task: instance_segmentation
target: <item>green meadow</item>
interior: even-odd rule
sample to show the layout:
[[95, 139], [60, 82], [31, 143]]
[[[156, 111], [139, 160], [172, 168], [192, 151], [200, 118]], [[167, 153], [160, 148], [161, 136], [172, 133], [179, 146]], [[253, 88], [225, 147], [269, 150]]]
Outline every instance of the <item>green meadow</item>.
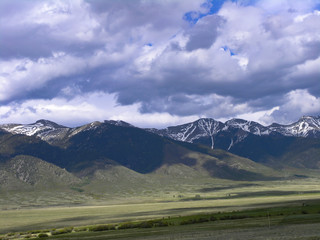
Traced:
[[[292, 224], [316, 224], [320, 223], [320, 180], [316, 177], [303, 178], [299, 177], [280, 181], [234, 181], [208, 178], [195, 181], [177, 181], [175, 185], [169, 183], [150, 186], [149, 188], [136, 186], [128, 193], [129, 189], [112, 189], [114, 196], [110, 191], [99, 195], [97, 191], [89, 192], [90, 185], [80, 186], [85, 190], [81, 193], [76, 189], [70, 189], [59, 192], [55, 190], [49, 191], [32, 191], [24, 193], [12, 192], [1, 195], [0, 233], [1, 239], [18, 239], [38, 237], [41, 232], [51, 238], [74, 239], [98, 239], [133, 238], [143, 235], [153, 237], [164, 237], [176, 236], [171, 239], [188, 239], [188, 230], [191, 234], [199, 234], [199, 238], [213, 235], [217, 230], [226, 235], [232, 229], [243, 230], [249, 228], [252, 235], [257, 229], [272, 226], [285, 226], [289, 229]], [[166, 221], [165, 227], [157, 227], [155, 223], [150, 228], [138, 227], [130, 229], [118, 229], [122, 223], [135, 223], [158, 220]], [[98, 231], [89, 231], [89, 227], [100, 225], [114, 226], [118, 230]], [[50, 235], [56, 230], [70, 228], [64, 234]], [[207, 218], [207, 217], [215, 221], [200, 221], [191, 219]], [[244, 219], [230, 216], [236, 214], [245, 216]], [[222, 214], [230, 215], [225, 219], [221, 218]], [[319, 232], [310, 237], [320, 236]], [[186, 220], [186, 224], [180, 223]]]

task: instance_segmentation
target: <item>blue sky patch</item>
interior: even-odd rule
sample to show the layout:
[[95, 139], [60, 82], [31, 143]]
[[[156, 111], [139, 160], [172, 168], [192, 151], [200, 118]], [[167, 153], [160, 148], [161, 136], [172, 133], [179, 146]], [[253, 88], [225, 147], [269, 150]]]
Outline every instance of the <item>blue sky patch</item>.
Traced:
[[184, 14], [183, 19], [192, 24], [196, 24], [198, 21], [200, 19], [208, 15], [212, 15], [218, 13], [221, 8], [225, 2], [231, 1], [232, 2], [236, 2], [244, 6], [250, 5], [254, 5], [258, 0], [212, 0], [206, 2], [201, 5], [203, 8], [206, 8], [210, 10], [206, 13], [203, 13], [195, 11], [191, 11]]
[[229, 52], [231, 57], [232, 56], [238, 55], [236, 53], [227, 46], [223, 46], [221, 47], [225, 52]]

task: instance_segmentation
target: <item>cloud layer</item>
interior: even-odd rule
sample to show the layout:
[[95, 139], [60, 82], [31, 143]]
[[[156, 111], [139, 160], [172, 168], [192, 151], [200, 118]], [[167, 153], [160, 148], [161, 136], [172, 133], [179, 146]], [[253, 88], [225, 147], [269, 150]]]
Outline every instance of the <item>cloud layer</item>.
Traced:
[[129, 1], [123, 0], [105, 1], [101, 0], [33, 1], [3, 0], [0, 4], [0, 118], [1, 123], [14, 122], [31, 122], [43, 117], [67, 125], [77, 125], [96, 120], [111, 119], [121, 119], [140, 126], [159, 127], [181, 123], [201, 117], [210, 117], [221, 120], [240, 116], [266, 124], [276, 121], [284, 123], [292, 122], [303, 115], [320, 115], [320, 30], [318, 26], [320, 21], [319, 0], [294, 1], [286, 0], [231, 1], [187, 1]]

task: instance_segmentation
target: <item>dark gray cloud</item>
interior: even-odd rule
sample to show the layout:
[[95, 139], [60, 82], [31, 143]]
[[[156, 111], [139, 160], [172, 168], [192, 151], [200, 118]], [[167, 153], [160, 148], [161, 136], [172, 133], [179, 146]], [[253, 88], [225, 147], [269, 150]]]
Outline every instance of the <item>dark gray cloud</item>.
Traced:
[[206, 17], [197, 22], [198, 23], [191, 28], [191, 29], [186, 32], [186, 34], [189, 38], [189, 39], [186, 45], [186, 50], [188, 51], [192, 51], [201, 48], [207, 49], [210, 48], [216, 39], [218, 35], [218, 29], [221, 25], [223, 22], [223, 18], [217, 15], [213, 15]]
[[[30, 116], [46, 116], [46, 112], [53, 114], [61, 114], [65, 111], [80, 112], [84, 109], [99, 118], [137, 116], [137, 122], [144, 122], [142, 116], [148, 116], [153, 121], [176, 121], [203, 116], [218, 118], [240, 117], [249, 112], [255, 120], [267, 122], [279, 119], [284, 122], [293, 120], [300, 114], [315, 114], [320, 112], [319, 100], [320, 94], [319, 80], [320, 46], [318, 22], [320, 18], [319, 11], [313, 9], [316, 0], [305, 1], [303, 5], [295, 1], [276, 1], [264, 0], [256, 1], [253, 5], [237, 3], [227, 1], [217, 13], [209, 14], [210, 4], [202, 4], [206, 1], [139, 1], [120, 0], [114, 1], [91, 0], [65, 1], [4, 1], [0, 2], [0, 113], [2, 121], [18, 118], [19, 113]], [[195, 12], [200, 19], [196, 22], [188, 22], [185, 14]], [[104, 111], [100, 101], [110, 101], [109, 112]], [[303, 98], [307, 105], [303, 108], [296, 99]], [[34, 112], [29, 108], [35, 105]]]

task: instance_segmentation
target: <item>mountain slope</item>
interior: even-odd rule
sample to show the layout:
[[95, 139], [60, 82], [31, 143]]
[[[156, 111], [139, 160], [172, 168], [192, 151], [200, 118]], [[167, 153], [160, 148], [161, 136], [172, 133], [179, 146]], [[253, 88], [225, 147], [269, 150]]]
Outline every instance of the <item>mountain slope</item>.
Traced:
[[285, 125], [273, 124], [268, 127], [268, 128], [272, 130], [280, 133], [285, 136], [303, 137], [320, 138], [320, 116], [317, 117], [305, 116], [301, 118], [296, 122], [289, 125]]
[[137, 172], [144, 173], [152, 171], [161, 165], [163, 160], [163, 147], [166, 140], [156, 135], [137, 128], [119, 126], [105, 122], [96, 127], [81, 131], [76, 134], [71, 136], [68, 140], [68, 153], [76, 157], [70, 161], [74, 164], [72, 168], [76, 170], [79, 167], [84, 166], [85, 162], [90, 165], [90, 163], [93, 159], [96, 160], [110, 159]]
[[[143, 174], [154, 172], [160, 169], [180, 169], [181, 175], [185, 175], [192, 172], [197, 175], [219, 178], [248, 180], [261, 179], [266, 179], [270, 177], [268, 172], [272, 172], [272, 169], [261, 171], [257, 169], [262, 168], [262, 166], [249, 160], [233, 155], [234, 161], [229, 161], [231, 154], [214, 155], [192, 144], [186, 144], [168, 139], [141, 129], [125, 124], [118, 125], [113, 123], [106, 122], [102, 123], [93, 123], [74, 129], [70, 129], [62, 140], [64, 147], [60, 147], [51, 145], [37, 137], [17, 134], [5, 133], [0, 137], [1, 144], [0, 155], [2, 162], [6, 163], [16, 156], [21, 155], [26, 155], [41, 159], [83, 177], [94, 175], [97, 171], [110, 168], [119, 165]], [[234, 164], [236, 160], [239, 164]]]
[[[256, 162], [267, 164], [274, 167], [287, 166], [302, 168], [319, 168], [320, 158], [320, 154], [317, 154], [320, 146], [320, 117], [302, 117], [298, 122], [288, 125], [282, 125], [276, 124], [266, 127], [255, 122], [238, 119], [233, 119], [223, 123], [210, 119], [203, 119], [190, 123], [160, 130], [154, 129], [147, 130], [165, 137], [180, 141], [192, 143], [201, 144], [219, 149], [223, 149], [240, 156], [254, 160]], [[309, 161], [305, 160], [307, 154]], [[290, 158], [286, 156], [295, 156]]]
[[146, 129], [149, 131], [175, 140], [192, 143], [199, 142], [203, 138], [208, 138], [213, 141], [210, 146], [215, 145], [212, 138], [219, 133], [223, 133], [225, 134], [238, 132], [239, 137], [243, 139], [250, 134], [258, 136], [270, 136], [279, 135], [293, 137], [305, 137], [320, 138], [320, 117], [302, 117], [298, 122], [288, 125], [273, 124], [269, 126], [263, 126], [260, 124], [252, 121], [248, 121], [240, 119], [234, 119], [227, 121], [224, 123], [208, 118], [203, 118], [193, 122], [177, 126], [173, 126], [163, 129]]
[[212, 177], [217, 178], [237, 180], [269, 180], [279, 178], [280, 173], [270, 168], [246, 158], [240, 157], [222, 150], [213, 150], [200, 145], [189, 144], [185, 144], [180, 144], [178, 147], [170, 145], [166, 146], [165, 157], [166, 155], [166, 161], [164, 165], [168, 167], [177, 165], [178, 164], [182, 164], [194, 170], [198, 173]]
[[[253, 121], [248, 121], [241, 119], [232, 119], [224, 123], [208, 118], [203, 118], [193, 122], [177, 126], [169, 127], [165, 129], [145, 129], [150, 132], [176, 140], [190, 143], [201, 142], [203, 138], [210, 138], [206, 142], [210, 143], [210, 146], [213, 147], [215, 143], [214, 138], [218, 133], [224, 133], [237, 132], [238, 136], [243, 139], [250, 133], [257, 136], [268, 136], [281, 135], [291, 137], [299, 137], [320, 138], [320, 116], [316, 117], [304, 116], [294, 123], [287, 125], [282, 125], [275, 123], [269, 126], [263, 126], [260, 124]], [[47, 120], [40, 120], [32, 124], [8, 124], [0, 125], [0, 128], [8, 132], [15, 134], [22, 134], [30, 136], [37, 136], [46, 141], [52, 144], [56, 144], [63, 139], [68, 138], [82, 131], [89, 130], [103, 124], [107, 124], [125, 127], [135, 127], [130, 124], [122, 121], [113, 121], [95, 122], [75, 128], [69, 128]], [[231, 143], [233, 139], [229, 139]], [[230, 149], [232, 146], [230, 143]]]
[[[161, 169], [165, 166], [175, 170], [178, 165], [186, 170], [185, 174], [208, 174], [213, 177], [236, 179], [264, 179], [272, 169], [260, 171], [261, 165], [254, 165], [251, 160], [273, 167], [319, 168], [320, 157], [319, 152], [320, 139], [316, 137], [319, 118], [304, 117], [297, 123], [291, 125], [279, 127], [265, 127], [257, 123], [238, 119], [234, 119], [224, 123], [209, 119], [201, 119], [191, 123], [159, 130], [155, 129], [141, 129], [121, 121], [113, 121], [95, 122], [74, 128], [68, 128], [45, 120], [41, 120], [29, 125], [6, 125], [0, 133], [0, 161], [5, 162], [18, 155], [26, 155], [35, 157], [56, 165], [80, 176], [91, 175], [96, 171], [108, 165], [120, 165], [139, 173], [150, 173]], [[210, 148], [226, 150], [239, 156], [233, 157], [225, 153], [218, 156], [209, 151], [195, 145], [196, 144], [206, 145]], [[282, 134], [283, 129], [295, 129], [291, 134], [297, 134], [297, 125], [304, 133], [308, 130], [310, 134], [303, 134], [304, 137], [295, 137]], [[241, 167], [237, 167], [236, 163], [229, 159], [236, 159]], [[309, 160], [305, 160], [306, 156]]]
[[0, 164], [1, 171], [0, 176], [0, 185], [4, 188], [9, 187], [15, 189], [32, 187], [41, 188], [54, 188], [65, 187], [70, 186], [74, 184], [80, 183], [80, 179], [79, 179], [72, 174], [63, 169], [62, 169], [55, 165], [49, 163], [40, 159], [30, 156], [20, 155], [16, 156], [5, 163]]

